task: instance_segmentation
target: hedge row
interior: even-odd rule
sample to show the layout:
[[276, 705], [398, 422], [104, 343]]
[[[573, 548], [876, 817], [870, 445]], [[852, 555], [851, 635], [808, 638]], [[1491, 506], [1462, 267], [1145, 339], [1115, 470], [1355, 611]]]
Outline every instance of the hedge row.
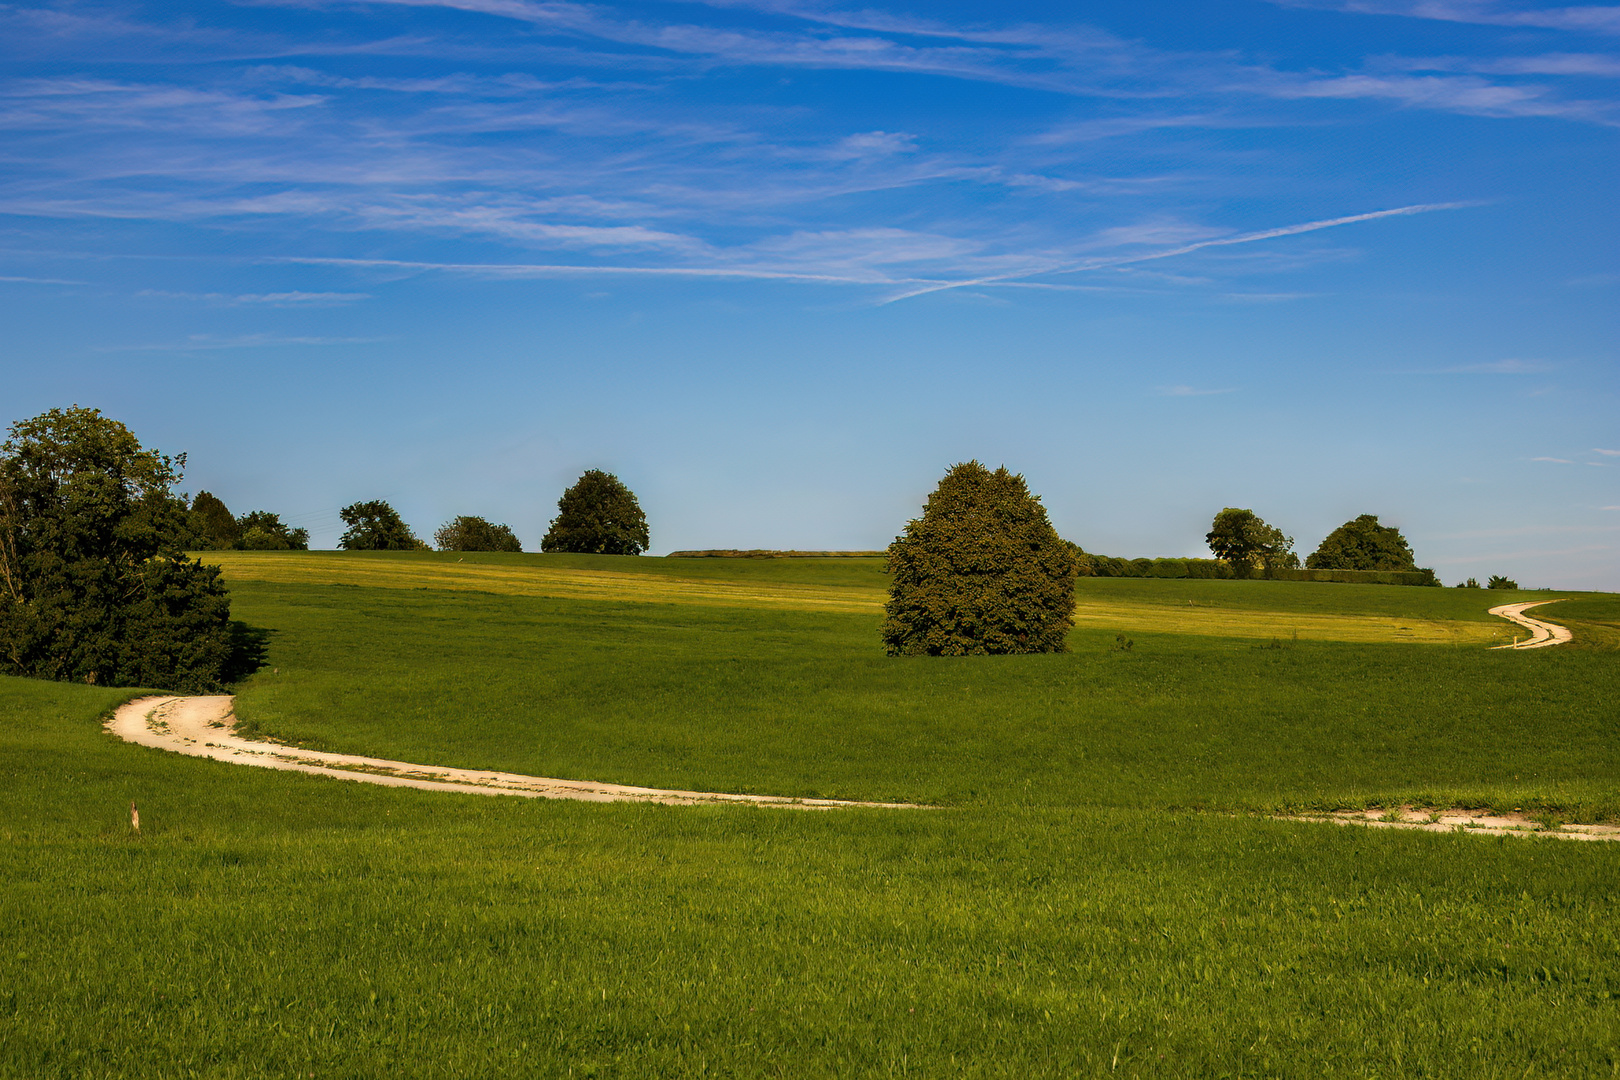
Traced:
[[1081, 576], [1183, 579], [1225, 579], [1234, 577], [1230, 565], [1222, 560], [1194, 558], [1147, 558], [1127, 559], [1098, 555], [1077, 551]]
[[746, 558], [759, 559], [782, 558], [836, 558], [859, 557], [882, 557], [887, 553], [883, 551], [812, 551], [753, 549], [748, 550], [730, 549], [711, 549], [707, 550], [687, 550], [670, 552], [666, 557], [673, 558]]
[[1432, 569], [1421, 569], [1413, 571], [1369, 571], [1326, 569], [1273, 569], [1268, 576], [1274, 580], [1380, 584], [1414, 586], [1436, 586], [1440, 584]]

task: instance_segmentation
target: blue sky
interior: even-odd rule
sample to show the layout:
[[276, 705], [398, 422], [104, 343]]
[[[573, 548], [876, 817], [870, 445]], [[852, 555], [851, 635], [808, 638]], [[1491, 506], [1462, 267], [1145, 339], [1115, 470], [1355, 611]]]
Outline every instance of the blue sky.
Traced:
[[1247, 506], [1295, 537], [1302, 556], [1347, 518], [1369, 512], [1397, 525], [1446, 582], [1503, 572], [1528, 586], [1620, 588], [1620, 93], [1620, 7], [1444, 0], [846, 6], [789, 0], [600, 4], [522, 0], [53, 4], [0, 2], [0, 422], [73, 403], [98, 406], [165, 451], [189, 453], [186, 490], [211, 489], [234, 510], [273, 509], [333, 546], [342, 504], [387, 497], [423, 536], [456, 513], [507, 521], [535, 549], [562, 490], [586, 467], [616, 471], [648, 510], [655, 552], [694, 547], [877, 548], [892, 540], [950, 464], [972, 458], [1025, 473], [1061, 532], [1090, 550], [1124, 556], [1197, 554], [1216, 510]]

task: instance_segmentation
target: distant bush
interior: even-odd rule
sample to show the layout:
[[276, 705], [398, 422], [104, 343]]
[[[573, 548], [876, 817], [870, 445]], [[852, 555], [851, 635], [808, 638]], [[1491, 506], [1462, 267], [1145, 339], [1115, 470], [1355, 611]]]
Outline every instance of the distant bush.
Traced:
[[434, 536], [435, 543], [440, 551], [481, 552], [522, 552], [521, 544], [510, 528], [504, 524], [495, 525], [479, 516], [458, 516], [435, 531]]
[[1298, 566], [1298, 558], [1292, 549], [1294, 540], [1266, 522], [1248, 509], [1227, 507], [1216, 514], [1206, 541], [1214, 555], [1232, 566], [1234, 576], [1244, 578], [1260, 576], [1277, 567], [1290, 568]]
[[281, 522], [278, 514], [265, 511], [252, 511], [237, 520], [241, 530], [240, 536], [233, 546], [242, 550], [308, 550], [308, 530], [303, 528], [292, 528]]
[[303, 528], [292, 528], [281, 521], [278, 514], [266, 511], [253, 511], [238, 517], [233, 517], [223, 501], [209, 492], [201, 491], [193, 500], [186, 520], [192, 534], [190, 542], [195, 550], [308, 550], [308, 530]]
[[1477, 589], [1481, 587], [1475, 578], [1471, 577], [1462, 582], [1458, 583], [1457, 588], [1466, 588]]
[[1517, 590], [1519, 587], [1515, 581], [1499, 575], [1492, 575], [1488, 580], [1486, 588], [1496, 590]]

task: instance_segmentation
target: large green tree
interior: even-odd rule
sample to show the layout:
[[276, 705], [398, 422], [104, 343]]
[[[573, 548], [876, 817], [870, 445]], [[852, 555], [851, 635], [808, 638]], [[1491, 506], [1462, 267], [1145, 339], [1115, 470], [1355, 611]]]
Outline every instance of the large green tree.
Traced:
[[228, 599], [218, 570], [187, 558], [181, 549], [190, 536], [185, 503], [171, 492], [185, 461], [143, 448], [128, 428], [90, 408], [57, 409], [13, 424], [0, 452], [0, 669], [16, 674], [104, 685], [140, 685], [193, 693], [219, 688], [233, 653]]
[[1417, 569], [1414, 556], [1407, 542], [1397, 528], [1379, 524], [1377, 516], [1364, 514], [1346, 523], [1328, 535], [1306, 562], [1307, 568], [1374, 571], [1412, 571]]
[[1073, 547], [1056, 534], [1038, 497], [1031, 494], [1023, 478], [1002, 467], [992, 472], [976, 460], [951, 467], [925, 504], [923, 511], [888, 548], [887, 566], [892, 580], [881, 637], [889, 655], [966, 655], [1062, 652], [1073, 621], [1077, 560]]
[[522, 552], [521, 544], [509, 526], [502, 524], [496, 525], [479, 516], [458, 516], [435, 531], [433, 540], [440, 551], [485, 552]]
[[1225, 561], [1231, 566], [1234, 576], [1244, 578], [1255, 576], [1275, 567], [1298, 567], [1298, 559], [1292, 549], [1294, 540], [1268, 524], [1251, 510], [1228, 507], [1215, 514], [1210, 532], [1206, 536], [1206, 542], [1217, 558]]
[[563, 493], [558, 503], [559, 514], [551, 523], [541, 545], [541, 551], [620, 555], [639, 555], [650, 546], [647, 520], [634, 493], [613, 474], [594, 469], [584, 472], [577, 482]]
[[339, 511], [342, 521], [348, 527], [339, 541], [339, 547], [348, 550], [427, 550], [428, 546], [413, 533], [390, 504], [380, 499], [347, 505]]

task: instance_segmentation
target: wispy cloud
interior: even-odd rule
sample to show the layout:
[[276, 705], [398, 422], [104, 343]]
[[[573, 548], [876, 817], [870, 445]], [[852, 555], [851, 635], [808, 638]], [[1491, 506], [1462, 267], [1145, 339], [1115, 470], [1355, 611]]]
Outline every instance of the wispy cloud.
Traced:
[[1199, 388], [1187, 385], [1173, 385], [1159, 388], [1158, 392], [1160, 396], [1177, 397], [1196, 397], [1229, 394], [1235, 392], [1235, 388]]
[[1509, 358], [1500, 360], [1452, 366], [1443, 368], [1414, 372], [1414, 374], [1472, 374], [1523, 375], [1544, 373], [1551, 370], [1556, 366], [1546, 361]]
[[1602, 455], [1620, 457], [1620, 449], [1593, 448], [1593, 452]]
[[1531, 461], [1536, 462], [1552, 463], [1570, 465], [1577, 464], [1573, 460], [1547, 456], [1538, 456], [1530, 459]]
[[262, 305], [280, 307], [321, 307], [345, 305], [369, 299], [371, 294], [348, 292], [306, 292], [298, 291], [256, 294], [193, 293], [156, 290], [141, 290], [137, 295], [158, 298], [197, 301], [234, 306], [241, 305]]
[[1441, 21], [1512, 27], [1537, 28], [1620, 35], [1620, 8], [1610, 5], [1589, 5], [1531, 9], [1485, 0], [1271, 0], [1281, 6], [1335, 10], [1348, 13], [1398, 16]]
[[18, 275], [0, 275], [0, 282], [30, 284], [61, 285], [79, 286], [89, 284], [81, 280], [46, 277], [22, 276]]
[[165, 352], [204, 351], [297, 346], [342, 346], [380, 343], [390, 339], [379, 337], [343, 337], [258, 334], [245, 334], [230, 336], [194, 335], [177, 342], [102, 346], [97, 352]]

